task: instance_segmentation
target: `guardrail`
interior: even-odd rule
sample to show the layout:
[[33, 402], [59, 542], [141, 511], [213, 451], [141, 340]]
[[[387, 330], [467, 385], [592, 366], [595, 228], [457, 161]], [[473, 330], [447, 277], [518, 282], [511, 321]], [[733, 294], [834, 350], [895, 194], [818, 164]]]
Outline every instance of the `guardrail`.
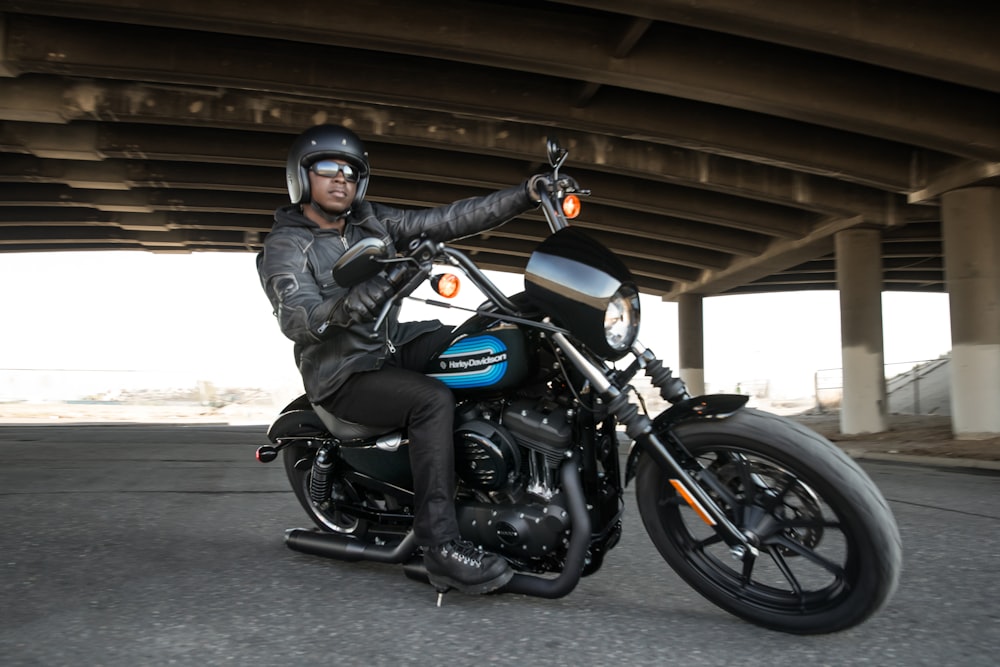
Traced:
[[[926, 401], [922, 401], [922, 394], [929, 376], [934, 375], [950, 362], [950, 356], [944, 356], [937, 359], [888, 363], [884, 365], [884, 376], [886, 380], [887, 399], [897, 407], [892, 411], [907, 414], [930, 414], [935, 412]], [[818, 369], [814, 374], [814, 390], [817, 410], [822, 411], [839, 407], [843, 393], [843, 368]]]

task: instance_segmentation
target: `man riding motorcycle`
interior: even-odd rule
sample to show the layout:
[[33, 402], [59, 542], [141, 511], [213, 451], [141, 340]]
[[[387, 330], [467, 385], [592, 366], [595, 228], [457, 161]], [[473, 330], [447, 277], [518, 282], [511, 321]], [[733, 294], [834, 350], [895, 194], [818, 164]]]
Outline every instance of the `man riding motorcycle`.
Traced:
[[538, 175], [512, 188], [430, 209], [404, 210], [365, 200], [370, 177], [369, 157], [359, 137], [343, 126], [319, 125], [304, 131], [291, 145], [285, 168], [291, 204], [276, 210], [274, 224], [257, 259], [259, 277], [283, 333], [295, 343], [294, 354], [310, 402], [341, 419], [388, 429], [406, 428], [415, 491], [414, 532], [431, 582], [440, 589], [452, 587], [469, 594], [481, 594], [501, 588], [514, 576], [506, 560], [461, 540], [455, 513], [455, 474], [453, 440], [454, 397], [446, 385], [421, 373], [429, 357], [451, 334], [439, 321], [401, 323], [394, 307], [377, 337], [371, 338], [371, 324], [395, 290], [383, 273], [347, 290], [332, 279], [332, 267], [346, 249], [365, 237], [377, 237], [394, 250], [421, 236], [443, 243], [497, 227], [538, 204]]

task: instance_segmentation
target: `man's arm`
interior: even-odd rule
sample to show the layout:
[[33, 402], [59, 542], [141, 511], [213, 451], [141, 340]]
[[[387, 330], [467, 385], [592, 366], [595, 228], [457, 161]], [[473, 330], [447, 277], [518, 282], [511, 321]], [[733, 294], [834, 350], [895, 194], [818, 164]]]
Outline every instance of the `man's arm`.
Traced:
[[408, 211], [398, 219], [389, 221], [393, 237], [398, 240], [408, 240], [424, 234], [432, 240], [446, 242], [472, 235], [498, 226], [535, 207], [538, 201], [532, 198], [527, 181], [517, 186], [492, 193], [484, 196], [465, 199], [444, 206], [422, 210]]
[[325, 338], [331, 323], [331, 317], [337, 305], [348, 292], [344, 289], [339, 289], [328, 300], [322, 297], [320, 288], [307, 265], [306, 252], [299, 239], [293, 237], [272, 235], [267, 239], [258, 267], [261, 284], [272, 305], [280, 327], [285, 336], [299, 344], [313, 344]]
[[307, 265], [305, 251], [294, 238], [268, 238], [258, 269], [262, 284], [272, 304], [282, 332], [293, 341], [303, 344], [316, 343], [355, 323], [372, 321], [394, 290], [386, 278], [380, 275], [347, 289], [334, 285], [334, 294], [324, 300], [320, 287]]

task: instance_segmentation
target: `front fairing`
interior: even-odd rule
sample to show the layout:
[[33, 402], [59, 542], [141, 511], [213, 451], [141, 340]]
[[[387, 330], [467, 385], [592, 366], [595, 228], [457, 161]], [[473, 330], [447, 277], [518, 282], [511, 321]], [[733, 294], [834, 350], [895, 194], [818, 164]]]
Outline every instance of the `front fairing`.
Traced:
[[607, 359], [621, 358], [627, 351], [612, 350], [605, 339], [604, 322], [608, 302], [623, 285], [635, 286], [634, 279], [625, 264], [608, 249], [577, 228], [567, 226], [546, 239], [532, 254], [525, 270], [525, 293], [531, 301], [552, 318], [553, 323], [568, 330], [589, 348]]

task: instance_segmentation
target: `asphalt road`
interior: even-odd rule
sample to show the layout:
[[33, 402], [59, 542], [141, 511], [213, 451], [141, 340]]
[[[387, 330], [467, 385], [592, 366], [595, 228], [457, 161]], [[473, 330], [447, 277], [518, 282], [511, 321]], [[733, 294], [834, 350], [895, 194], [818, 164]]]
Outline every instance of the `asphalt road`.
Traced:
[[0, 620], [0, 664], [10, 667], [26, 665], [524, 665], [930, 665], [995, 666], [1000, 648], [1000, 475], [871, 462], [863, 464], [889, 499], [904, 538], [905, 569], [898, 593], [882, 612], [862, 626], [834, 635], [803, 637], [765, 631], [724, 613], [695, 594], [667, 568], [643, 531], [630, 493], [624, 537], [597, 574], [584, 580], [571, 595], [554, 601], [515, 595], [469, 597], [450, 592], [439, 609], [433, 588], [406, 578], [398, 566], [338, 562], [290, 551], [282, 543], [285, 528], [308, 525], [287, 486], [281, 464], [259, 465], [252, 453], [264, 441], [261, 427], [129, 425], [71, 426], [7, 426], [0, 426]]

